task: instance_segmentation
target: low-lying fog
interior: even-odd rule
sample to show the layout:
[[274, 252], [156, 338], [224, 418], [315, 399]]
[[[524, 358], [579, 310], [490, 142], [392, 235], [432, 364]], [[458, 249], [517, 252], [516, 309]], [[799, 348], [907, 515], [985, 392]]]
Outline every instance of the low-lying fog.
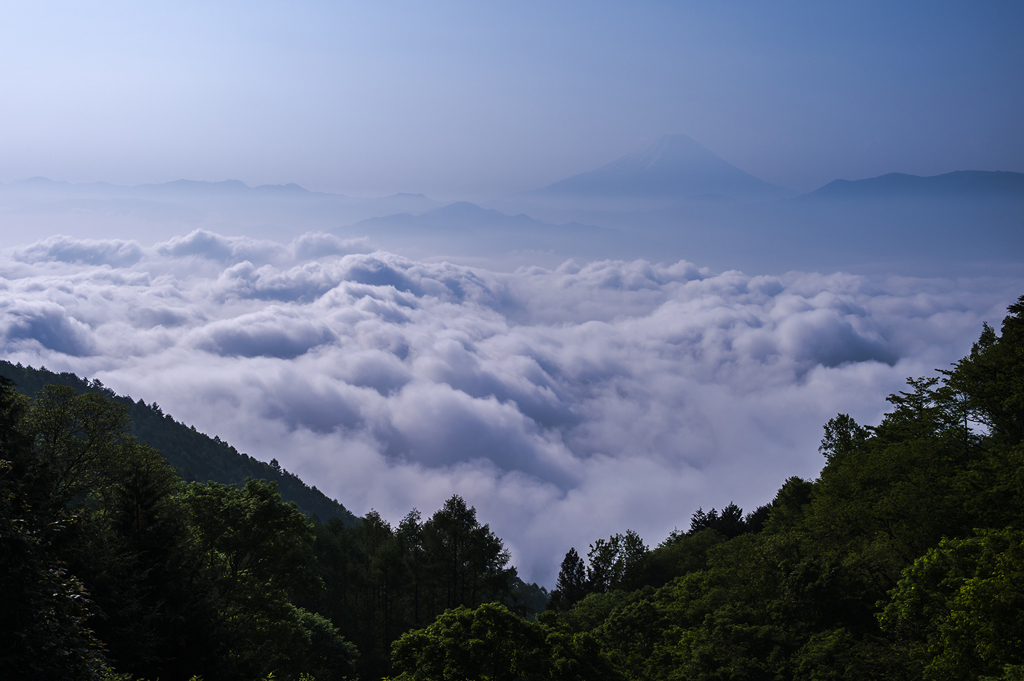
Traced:
[[161, 405], [164, 411], [263, 460], [275, 459], [360, 515], [373, 508], [395, 522], [414, 506], [429, 514], [454, 492], [463, 495], [511, 548], [522, 577], [551, 586], [565, 550], [632, 527], [654, 545], [675, 527], [686, 528], [693, 510], [736, 502], [748, 510], [767, 501], [788, 475], [814, 477], [823, 463], [816, 450], [824, 422], [839, 411], [875, 424], [906, 377], [929, 374], [966, 354], [985, 320], [996, 325], [1021, 291], [1016, 275], [874, 276], [808, 271], [772, 276], [709, 269], [685, 260], [608, 259], [506, 270], [418, 260], [375, 249], [374, 241], [314, 232], [280, 242], [195, 231], [152, 244], [139, 240], [56, 237], [4, 249], [0, 262], [0, 345], [9, 360], [97, 378], [118, 392]]

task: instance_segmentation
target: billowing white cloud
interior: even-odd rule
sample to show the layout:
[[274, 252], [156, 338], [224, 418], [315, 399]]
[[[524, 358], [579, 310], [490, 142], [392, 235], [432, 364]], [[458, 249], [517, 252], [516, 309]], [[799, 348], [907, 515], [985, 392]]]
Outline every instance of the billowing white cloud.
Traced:
[[273, 458], [361, 514], [373, 507], [395, 521], [414, 506], [429, 514], [453, 493], [461, 493], [508, 543], [524, 576], [551, 584], [565, 550], [631, 527], [655, 544], [675, 526], [685, 528], [696, 507], [722, 506], [733, 500], [748, 508], [767, 501], [788, 475], [815, 476], [822, 462], [816, 450], [822, 424], [840, 410], [874, 423], [905, 379], [946, 365], [966, 352], [984, 320], [998, 323], [1021, 282], [1008, 279], [873, 279], [845, 274], [791, 273], [779, 278], [707, 271], [692, 264], [606, 261], [503, 273], [445, 263], [420, 263], [325, 234], [307, 234], [286, 245], [199, 231], [148, 248], [126, 241], [81, 241], [59, 236], [0, 255], [0, 342], [8, 359], [96, 377], [119, 392], [160, 403], [167, 412], [264, 460]]
[[56, 303], [43, 300], [28, 301], [13, 299], [8, 299], [0, 303], [2, 318], [0, 324], [7, 347], [23, 347], [27, 344], [66, 355], [78, 357], [93, 354], [94, 345], [91, 331], [87, 325], [69, 315], [66, 309]]
[[[305, 233], [286, 246], [272, 241], [239, 236], [227, 237], [201, 229], [197, 229], [186, 235], [174, 238], [155, 246], [154, 251], [157, 255], [178, 258], [201, 258], [219, 263], [230, 264], [245, 262], [260, 264], [271, 262], [279, 263], [297, 260], [308, 260], [351, 253], [365, 252], [369, 249], [365, 238], [343, 240], [333, 235], [322, 233]], [[123, 242], [90, 241], [81, 242], [96, 251], [102, 243], [119, 244]], [[62, 243], [74, 241], [66, 237], [55, 237], [45, 243], [56, 240]], [[27, 250], [38, 250], [38, 246], [29, 246]]]
[[134, 265], [142, 256], [142, 249], [137, 242], [120, 240], [96, 240], [88, 239], [80, 240], [57, 235], [23, 248], [14, 249], [13, 256], [16, 260], [32, 263], [51, 261], [70, 263], [81, 263], [91, 265], [101, 265], [105, 264], [115, 267]]

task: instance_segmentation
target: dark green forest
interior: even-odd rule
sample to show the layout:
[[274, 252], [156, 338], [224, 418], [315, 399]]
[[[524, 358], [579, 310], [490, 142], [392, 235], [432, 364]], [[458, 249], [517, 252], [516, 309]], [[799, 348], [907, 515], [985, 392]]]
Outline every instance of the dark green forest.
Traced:
[[[156, 407], [117, 397], [97, 382], [7, 365], [27, 387], [21, 393], [9, 378], [0, 378], [0, 603], [0, 675], [4, 678], [220, 679], [379, 678], [389, 672], [391, 644], [405, 631], [427, 625], [447, 609], [496, 602], [525, 617], [544, 607], [547, 592], [519, 580], [501, 541], [457, 495], [426, 520], [414, 510], [394, 529], [374, 511], [359, 520], [275, 464], [268, 466], [175, 422]], [[196, 462], [187, 469], [226, 480], [188, 481], [179, 474], [182, 460]], [[193, 447], [188, 456], [166, 457], [146, 442], [158, 442], [167, 434], [172, 453]], [[295, 502], [282, 501], [281, 485], [306, 503], [306, 515]], [[236, 481], [238, 473], [254, 470], [269, 479]], [[317, 509], [335, 511], [323, 521]]]
[[[393, 679], [425, 681], [499, 680], [1024, 679], [1024, 295], [996, 330], [986, 324], [968, 356], [932, 377], [909, 379], [906, 390], [889, 396], [890, 410], [878, 425], [864, 425], [841, 413], [826, 423], [820, 449], [824, 465], [817, 480], [786, 479], [772, 501], [746, 514], [734, 503], [693, 514], [687, 530], [674, 532], [653, 549], [628, 530], [566, 553], [552, 594], [520, 581], [501, 541], [457, 495], [427, 519], [413, 509], [395, 528], [374, 512], [358, 520], [290, 474], [258, 462], [163, 416], [158, 407], [118, 397], [98, 383], [5, 364], [0, 392], [0, 677], [51, 679]], [[289, 501], [284, 489], [305, 490], [314, 495]]]
[[96, 393], [127, 408], [128, 430], [140, 443], [156, 448], [185, 481], [213, 481], [235, 485], [242, 485], [247, 478], [275, 481], [283, 500], [294, 502], [302, 512], [318, 520], [326, 521], [336, 517], [349, 524], [356, 522], [356, 517], [335, 500], [330, 499], [314, 487], [310, 488], [296, 476], [284, 470], [273, 460], [268, 464], [241, 453], [217, 436], [211, 437], [176, 421], [155, 403], [147, 404], [142, 400], [134, 401], [130, 397], [117, 395], [98, 380], [87, 380], [70, 373], [55, 373], [44, 368], [36, 369], [0, 360], [0, 376], [11, 380], [19, 392], [31, 397], [46, 385], [66, 386], [78, 393]]

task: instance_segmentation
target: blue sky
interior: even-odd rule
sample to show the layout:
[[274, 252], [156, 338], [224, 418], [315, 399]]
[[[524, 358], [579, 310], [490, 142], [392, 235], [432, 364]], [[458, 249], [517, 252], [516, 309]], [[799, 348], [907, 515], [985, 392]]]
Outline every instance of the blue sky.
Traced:
[[666, 133], [684, 132], [747, 172], [799, 191], [809, 191], [835, 178], [855, 179], [895, 171], [931, 175], [961, 169], [1024, 171], [1024, 4], [1013, 2], [959, 3], [769, 3], [567, 2], [419, 2], [73, 3], [39, 3], [7, 7], [0, 28], [0, 130], [0, 182], [40, 175], [67, 181], [160, 182], [183, 177], [213, 181], [236, 177], [250, 184], [296, 182], [313, 189], [368, 196], [408, 190], [445, 198], [486, 198], [540, 186], [609, 161]]

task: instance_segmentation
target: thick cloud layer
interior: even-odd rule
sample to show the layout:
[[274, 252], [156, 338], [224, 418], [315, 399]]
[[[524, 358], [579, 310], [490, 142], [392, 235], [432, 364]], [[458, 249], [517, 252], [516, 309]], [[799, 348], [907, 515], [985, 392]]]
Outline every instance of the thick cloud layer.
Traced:
[[306, 234], [289, 245], [196, 232], [149, 248], [131, 241], [78, 241], [60, 236], [6, 252], [0, 260], [0, 341], [9, 360], [97, 377], [117, 391], [161, 404], [165, 411], [262, 459], [273, 458], [361, 514], [374, 507], [394, 521], [414, 506], [429, 514], [454, 492], [463, 495], [507, 542], [524, 577], [551, 584], [565, 550], [632, 527], [656, 544], [675, 526], [685, 528], [696, 507], [764, 504], [788, 475], [815, 476], [822, 463], [816, 449], [822, 424], [840, 410], [874, 423], [906, 377], [929, 373], [965, 354], [984, 320], [997, 323], [1018, 292], [1019, 281], [992, 279], [871, 279], [843, 274], [793, 273], [777, 278], [707, 271], [689, 263], [605, 262], [502, 273], [442, 263], [424, 264], [324, 234]]

